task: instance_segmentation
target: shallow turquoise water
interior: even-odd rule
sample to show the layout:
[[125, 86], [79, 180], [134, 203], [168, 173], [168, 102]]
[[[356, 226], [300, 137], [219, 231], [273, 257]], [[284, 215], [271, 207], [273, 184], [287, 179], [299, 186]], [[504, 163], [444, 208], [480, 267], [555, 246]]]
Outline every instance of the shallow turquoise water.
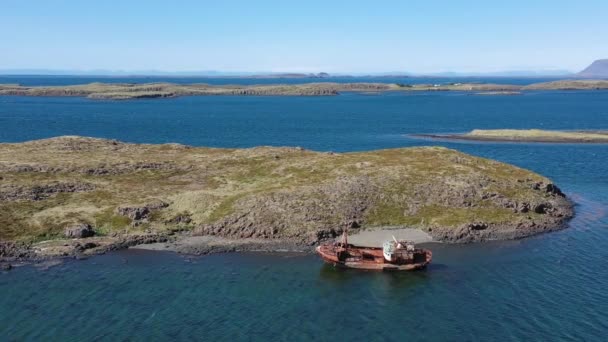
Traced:
[[476, 128], [608, 129], [608, 92], [550, 92], [513, 96], [475, 96], [456, 93], [369, 96], [348, 94], [329, 98], [271, 97], [207, 97], [117, 102], [67, 98], [0, 97], [0, 141], [18, 141], [64, 134], [90, 135], [139, 142], [178, 142], [196, 145], [239, 147], [262, 145], [298, 145], [318, 150], [350, 151], [394, 147], [438, 144], [528, 168], [552, 178], [577, 204], [577, 215], [565, 230], [519, 241], [487, 243], [463, 246], [433, 245], [434, 262], [426, 271], [406, 274], [341, 271], [324, 265], [313, 255], [232, 254], [195, 257], [140, 251], [123, 251], [81, 261], [70, 261], [52, 268], [23, 267], [0, 275], [0, 340], [125, 340], [175, 339], [238, 340], [453, 340], [545, 340], [602, 341], [608, 333], [608, 266], [608, 145], [457, 143], [410, 139], [403, 133], [460, 132]]

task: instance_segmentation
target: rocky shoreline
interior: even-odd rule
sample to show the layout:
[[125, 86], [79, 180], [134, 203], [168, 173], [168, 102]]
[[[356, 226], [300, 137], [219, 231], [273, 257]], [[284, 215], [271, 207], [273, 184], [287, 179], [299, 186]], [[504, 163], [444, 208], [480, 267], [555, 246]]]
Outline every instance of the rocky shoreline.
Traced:
[[186, 255], [199, 256], [211, 254], [245, 252], [286, 253], [314, 253], [314, 245], [301, 244], [296, 241], [252, 239], [230, 239], [213, 236], [193, 236], [189, 234], [165, 235], [153, 234], [116, 237], [94, 237], [75, 239], [63, 239], [47, 241], [36, 243], [0, 242], [0, 271], [9, 271], [15, 267], [34, 264], [59, 263], [63, 260], [75, 259], [79, 260], [120, 250], [129, 249], [140, 249], [154, 251], [167, 251]]
[[[35, 243], [17, 242], [0, 242], [0, 271], [8, 271], [17, 266], [44, 263], [49, 261], [67, 259], [82, 259], [111, 252], [130, 248], [154, 251], [165, 251], [194, 256], [223, 253], [253, 252], [276, 253], [294, 252], [312, 254], [318, 244], [340, 238], [338, 237], [323, 237], [319, 240], [307, 243], [298, 240], [282, 239], [265, 239], [249, 238], [237, 239], [211, 235], [197, 236], [188, 232], [169, 235], [163, 234], [153, 234], [104, 237], [94, 237], [52, 240]], [[512, 227], [479, 223], [465, 225], [456, 230], [438, 229], [426, 233], [420, 230], [413, 229], [430, 237], [417, 241], [418, 233], [404, 236], [394, 233], [399, 239], [405, 239], [421, 243], [452, 243], [465, 244], [477, 242], [520, 239], [565, 228], [567, 224], [565, 221], [557, 225], [553, 222]], [[364, 245], [379, 246], [377, 242], [365, 244], [357, 239], [357, 229], [350, 238], [351, 243]], [[565, 212], [564, 215], [573, 215], [573, 212]], [[359, 233], [366, 233], [374, 231], [364, 231]], [[398, 231], [403, 229], [393, 228]]]
[[[10, 270], [14, 264], [35, 263], [56, 259], [72, 258], [80, 259], [122, 249], [133, 248], [157, 251], [168, 251], [196, 256], [219, 253], [242, 252], [288, 252], [313, 253], [315, 247], [322, 243], [338, 239], [342, 233], [342, 229], [325, 231], [319, 231], [307, 240], [288, 238], [242, 238], [218, 235], [201, 235], [194, 231], [160, 234], [114, 234], [108, 237], [100, 236], [93, 236], [52, 240], [34, 243], [7, 241], [0, 241], [0, 270]], [[378, 241], [369, 238], [357, 239], [358, 235], [371, 235], [377, 237], [388, 234], [419, 243], [449, 243], [464, 244], [488, 241], [515, 240], [563, 229], [567, 227], [567, 221], [574, 216], [574, 204], [569, 200], [561, 207], [547, 207], [542, 204], [532, 208], [526, 203], [512, 209], [515, 211], [543, 213], [548, 211], [552, 214], [547, 220], [535, 221], [513, 225], [476, 222], [465, 224], [455, 229], [442, 227], [426, 230], [398, 227], [367, 229], [350, 228], [351, 242], [368, 246], [379, 245]], [[543, 190], [566, 198], [556, 186], [550, 185]]]
[[18, 262], [36, 262], [59, 258], [82, 258], [94, 255], [104, 254], [108, 252], [127, 248], [138, 245], [170, 241], [171, 237], [169, 236], [157, 234], [149, 234], [145, 235], [136, 235], [105, 237], [94, 237], [67, 239], [60, 239], [37, 242], [28, 242], [0, 241], [0, 263], [8, 264]]
[[15, 144], [0, 144], [0, 259], [5, 261], [42, 259], [57, 257], [83, 257], [144, 244], [164, 244], [163, 249], [199, 254], [230, 251], [312, 250], [312, 246], [337, 237], [347, 228], [352, 234], [383, 229], [388, 226], [418, 230], [439, 242], [460, 243], [519, 238], [561, 228], [573, 214], [572, 203], [549, 179], [524, 169], [440, 147], [422, 147], [339, 154], [309, 151], [299, 148], [260, 147], [247, 149], [210, 149], [171, 144], [158, 145], [130, 144], [111, 140], [77, 137], [60, 137]]

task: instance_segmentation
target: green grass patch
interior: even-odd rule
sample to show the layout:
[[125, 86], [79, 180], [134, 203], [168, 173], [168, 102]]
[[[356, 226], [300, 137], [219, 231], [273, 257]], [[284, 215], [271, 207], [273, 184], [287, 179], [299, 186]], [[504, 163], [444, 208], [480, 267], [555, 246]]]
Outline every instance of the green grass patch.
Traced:
[[117, 230], [124, 229], [129, 227], [132, 221], [130, 218], [121, 215], [117, 215], [111, 207], [94, 215], [95, 229], [102, 235], [106, 234], [112, 231]]
[[233, 207], [235, 202], [241, 198], [245, 196], [245, 194], [239, 194], [237, 195], [230, 196], [222, 200], [220, 204], [211, 212], [208, 218], [208, 222], [211, 223], [215, 222], [229, 215], [235, 211]]
[[457, 227], [463, 224], [473, 222], [500, 223], [513, 221], [518, 215], [511, 210], [503, 208], [483, 207], [454, 208], [437, 205], [433, 205], [422, 207], [415, 215], [407, 215], [404, 208], [395, 204], [384, 204], [371, 209], [365, 220], [365, 226], [390, 226], [395, 225], [424, 228], [436, 226], [447, 227]]

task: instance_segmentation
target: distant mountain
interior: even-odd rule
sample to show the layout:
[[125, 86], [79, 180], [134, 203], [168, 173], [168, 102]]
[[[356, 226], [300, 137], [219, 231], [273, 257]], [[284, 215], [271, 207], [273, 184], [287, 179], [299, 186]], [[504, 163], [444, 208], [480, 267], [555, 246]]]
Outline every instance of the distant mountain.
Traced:
[[576, 75], [579, 76], [589, 78], [608, 78], [608, 59], [601, 59], [595, 61], [590, 65]]

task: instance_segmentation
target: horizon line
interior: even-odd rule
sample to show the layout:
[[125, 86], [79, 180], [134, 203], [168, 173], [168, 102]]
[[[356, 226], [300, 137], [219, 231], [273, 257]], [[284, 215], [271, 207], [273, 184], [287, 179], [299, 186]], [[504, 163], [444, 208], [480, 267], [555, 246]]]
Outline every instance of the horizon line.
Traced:
[[57, 69], [31, 68], [15, 68], [13, 69], [0, 69], [0, 76], [94, 76], [117, 77], [144, 77], [149, 76], [160, 77], [164, 76], [169, 77], [173, 76], [190, 77], [272, 77], [293, 75], [299, 77], [317, 77], [321, 78], [334, 77], [388, 77], [392, 76], [405, 77], [443, 76], [450, 77], [479, 77], [486, 76], [501, 77], [518, 76], [522, 77], [563, 76], [571, 76], [580, 73], [569, 70], [561, 69], [528, 70], [524, 69], [511, 69], [496, 71], [479, 72], [467, 71], [453, 71], [453, 70], [430, 72], [388, 71], [370, 72], [340, 72], [330, 73], [323, 71], [312, 72], [290, 71], [232, 71], [210, 70], [177, 71], [157, 70], [120, 70], [98, 69]]

